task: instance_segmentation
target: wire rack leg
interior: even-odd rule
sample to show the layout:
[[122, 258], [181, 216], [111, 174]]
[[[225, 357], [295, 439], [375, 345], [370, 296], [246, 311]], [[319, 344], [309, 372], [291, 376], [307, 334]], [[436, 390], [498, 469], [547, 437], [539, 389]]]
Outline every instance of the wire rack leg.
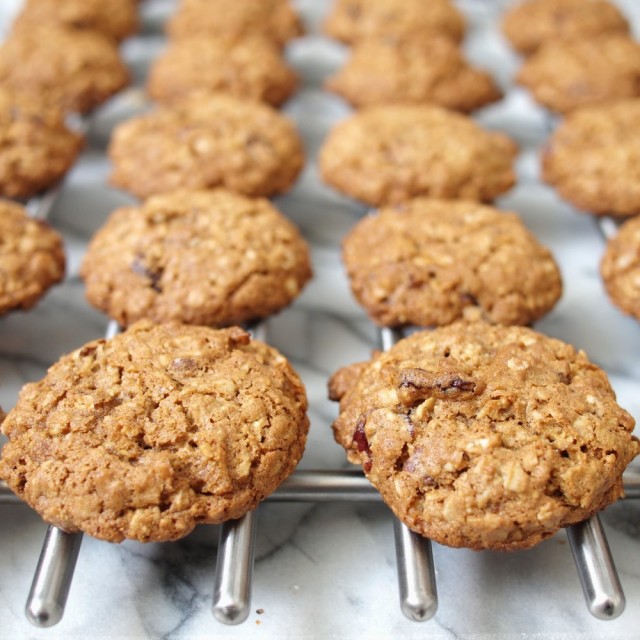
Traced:
[[401, 609], [405, 616], [413, 621], [426, 621], [435, 615], [438, 605], [436, 579], [431, 545], [431, 541], [415, 533], [394, 517], [394, 529], [400, 602]]
[[231, 625], [242, 623], [249, 615], [251, 595], [251, 584], [254, 560], [255, 537], [257, 518], [256, 510], [247, 513], [238, 520], [223, 523], [220, 535], [215, 580], [215, 584], [213, 604], [213, 614], [220, 622]]
[[63, 616], [83, 536], [81, 533], [70, 534], [49, 525], [45, 538], [25, 609], [26, 616], [31, 623], [39, 627], [48, 627], [57, 624]]
[[600, 519], [596, 515], [583, 522], [572, 526], [567, 529], [568, 537], [582, 588], [589, 611], [597, 618], [604, 620], [609, 620], [617, 617], [624, 611], [626, 602], [616, 569]]

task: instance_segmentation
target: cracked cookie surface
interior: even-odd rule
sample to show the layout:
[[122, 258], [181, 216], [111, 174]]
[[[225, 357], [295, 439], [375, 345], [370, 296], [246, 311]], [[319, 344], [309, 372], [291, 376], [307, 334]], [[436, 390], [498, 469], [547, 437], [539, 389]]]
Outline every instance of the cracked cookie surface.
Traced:
[[241, 194], [256, 196], [270, 196], [288, 191], [304, 165], [304, 153], [301, 140], [293, 124], [271, 107], [227, 96], [201, 95], [192, 96], [122, 123], [115, 128], [108, 150], [112, 164], [111, 183], [142, 198], [179, 189], [200, 189], [220, 186]]
[[531, 547], [564, 527], [583, 520], [622, 496], [622, 472], [640, 450], [640, 443], [631, 435], [635, 420], [617, 405], [606, 374], [571, 346], [522, 327], [502, 327], [479, 323], [459, 323], [430, 332], [418, 332], [370, 361], [342, 369], [332, 376], [329, 387], [331, 399], [340, 400], [340, 414], [333, 426], [336, 440], [345, 448], [351, 461], [363, 465], [365, 473], [397, 516], [413, 530], [440, 543], [456, 547], [509, 550]]
[[120, 57], [115, 43], [97, 32], [41, 25], [19, 30], [11, 35], [0, 48], [0, 84], [30, 94], [49, 105], [54, 105], [66, 111], [85, 113], [104, 102], [127, 84], [129, 80], [129, 71]]
[[297, 85], [297, 76], [286, 63], [277, 47], [269, 40], [263, 37], [249, 37], [236, 41], [221, 37], [204, 37], [200, 36], [171, 43], [165, 53], [156, 60], [151, 68], [147, 85], [148, 94], [158, 102], [167, 103], [192, 93], [203, 92], [222, 93], [263, 102], [276, 106], [281, 105], [294, 91]]
[[626, 216], [640, 214], [640, 109], [640, 99], [620, 101], [614, 104], [582, 108], [572, 113], [560, 124], [551, 137], [542, 158], [543, 176], [544, 180], [555, 187], [561, 195], [580, 209], [596, 215]]
[[216, 0], [215, 4], [208, 0], [182, 0], [178, 9], [168, 23], [167, 32], [172, 39], [189, 39], [195, 36], [218, 36], [223, 35], [239, 38], [254, 35], [260, 35], [268, 38], [281, 48], [289, 41], [303, 34], [302, 22], [288, 0]]
[[433, 106], [392, 105], [368, 108], [346, 119], [333, 128], [320, 151], [319, 164], [323, 180], [338, 190], [354, 198], [375, 206], [394, 204], [419, 196], [490, 201], [513, 186], [515, 179], [512, 163], [518, 151], [515, 143], [506, 135], [483, 130], [468, 117]]
[[452, 3], [448, 0], [336, 0], [323, 28], [329, 36], [346, 43], [353, 43], [366, 38], [381, 38], [390, 37], [402, 39], [427, 40], [435, 36], [445, 36], [458, 43], [462, 40], [465, 29], [464, 19]]
[[0, 195], [11, 198], [28, 198], [52, 185], [62, 178], [73, 164], [83, 144], [82, 136], [69, 130], [65, 124], [62, 112], [55, 108], [47, 106], [32, 96], [17, 93], [5, 88], [0, 88]]
[[379, 40], [369, 39], [356, 43], [346, 64], [333, 76], [328, 79], [327, 88], [337, 93], [357, 108], [382, 104], [434, 104], [457, 111], [469, 112], [501, 99], [502, 95], [490, 74], [470, 65], [457, 45], [445, 37], [435, 37], [427, 40], [417, 40], [397, 41], [391, 38]]
[[180, 191], [151, 198], [139, 207], [124, 207], [115, 211], [91, 241], [81, 268], [90, 302], [123, 325], [145, 318], [158, 322], [174, 320], [190, 324], [224, 326], [243, 323], [271, 315], [291, 303], [311, 276], [309, 249], [296, 227], [266, 200], [248, 198], [222, 190], [209, 191]]
[[448, 324], [470, 313], [482, 315], [485, 319], [502, 324], [530, 324], [541, 317], [552, 308], [561, 295], [562, 284], [558, 268], [550, 252], [537, 241], [516, 215], [472, 202], [414, 199], [362, 219], [343, 241], [343, 258], [354, 294], [375, 322], [383, 326], [415, 325], [424, 327]]
[[109, 341], [96, 340], [66, 356], [52, 366], [44, 380], [24, 386], [16, 406], [1, 425], [9, 440], [2, 450], [0, 473], [10, 487], [47, 521], [69, 532], [80, 531], [115, 543], [127, 538], [145, 542], [175, 540], [189, 533], [197, 523], [216, 523], [237, 518], [253, 508], [292, 472], [303, 453], [308, 427], [304, 386], [285, 358], [272, 348], [252, 339], [240, 328], [220, 330], [176, 324], [156, 325], [142, 321]]
[[0, 315], [14, 309], [28, 309], [34, 305], [50, 287], [63, 279], [65, 271], [65, 258], [62, 239], [47, 223], [28, 217], [24, 208], [16, 203], [0, 200]]
[[578, 38], [591, 39], [609, 33], [629, 34], [629, 22], [614, 4], [605, 0], [525, 0], [507, 11], [503, 20], [503, 30], [513, 47], [523, 54], [528, 55], [533, 53], [542, 45], [551, 40]]

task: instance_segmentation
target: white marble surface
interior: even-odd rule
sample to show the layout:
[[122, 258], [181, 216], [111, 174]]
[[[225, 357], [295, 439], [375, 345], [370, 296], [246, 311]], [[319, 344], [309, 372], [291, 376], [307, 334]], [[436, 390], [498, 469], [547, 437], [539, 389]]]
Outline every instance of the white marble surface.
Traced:
[[[85, 538], [64, 621], [50, 630], [38, 630], [27, 623], [22, 612], [45, 529], [38, 516], [24, 506], [0, 506], [0, 637], [5, 638], [392, 638], [545, 639], [640, 638], [640, 503], [624, 502], [602, 514], [627, 597], [627, 611], [616, 621], [600, 622], [587, 613], [564, 533], [529, 551], [506, 554], [454, 550], [435, 545], [440, 605], [434, 620], [416, 624], [405, 619], [398, 608], [391, 518], [385, 506], [372, 504], [262, 505], [260, 509], [252, 614], [244, 625], [227, 628], [214, 620], [211, 610], [217, 527], [202, 527], [181, 542], [166, 544], [107, 543]], [[320, 185], [312, 158], [331, 125], [349, 111], [339, 100], [322, 92], [322, 79], [344, 59], [344, 50], [314, 32], [291, 46], [287, 54], [304, 79], [300, 93], [284, 109], [299, 124], [311, 159], [297, 187], [277, 203], [301, 228], [312, 244], [316, 277], [296, 304], [273, 321], [271, 341], [291, 358], [309, 388], [312, 426], [303, 468], [344, 468], [343, 452], [334, 444], [329, 426], [336, 410], [326, 399], [325, 380], [338, 366], [366, 357], [376, 340], [375, 332], [351, 297], [338, 257], [339, 240], [365, 210]], [[608, 303], [597, 274], [604, 243], [591, 219], [572, 210], [537, 180], [537, 152], [552, 123], [510, 80], [518, 62], [496, 32], [495, 19], [503, 2], [468, 0], [460, 3], [471, 24], [466, 46], [471, 57], [493, 70], [507, 91], [505, 101], [477, 115], [482, 124], [511, 133], [522, 145], [519, 186], [500, 200], [501, 206], [519, 211], [527, 225], [556, 253], [564, 276], [565, 292], [560, 305], [536, 328], [582, 347], [609, 372], [621, 404], [640, 419], [640, 327]], [[68, 179], [50, 220], [64, 233], [70, 258], [68, 280], [33, 310], [0, 319], [0, 405], [10, 409], [23, 382], [40, 378], [48, 365], [64, 353], [105, 332], [106, 320], [86, 304], [76, 270], [87, 239], [114, 207], [128, 199], [104, 184], [109, 167], [102, 154], [110, 128], [136, 100], [119, 101], [100, 112], [92, 123], [89, 148]], [[149, 25], [144, 35], [127, 43], [124, 51], [139, 79], [163, 43], [153, 26], [171, 2], [150, 0], [143, 5]], [[300, 0], [299, 5], [312, 30], [328, 4], [322, 0]], [[624, 0], [621, 4], [640, 30], [640, 9], [637, 0]], [[2, 0], [0, 10], [7, 11], [15, 2]]]

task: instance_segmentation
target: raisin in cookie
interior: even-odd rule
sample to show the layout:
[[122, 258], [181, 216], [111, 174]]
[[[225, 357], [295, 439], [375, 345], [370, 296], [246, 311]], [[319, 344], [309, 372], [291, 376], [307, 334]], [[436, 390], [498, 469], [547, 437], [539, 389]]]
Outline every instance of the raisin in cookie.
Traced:
[[143, 198], [153, 194], [169, 192], [181, 188], [195, 189], [222, 186], [239, 193], [256, 196], [268, 196], [285, 192], [293, 184], [304, 164], [302, 142], [293, 124], [269, 106], [245, 101], [228, 96], [198, 94], [145, 115], [123, 122], [114, 130], [109, 147], [109, 154], [113, 163], [111, 183]]
[[348, 234], [343, 243], [343, 257], [354, 294], [373, 320], [382, 326], [417, 325], [422, 327], [448, 324], [464, 316], [481, 314], [486, 319], [503, 324], [530, 324], [548, 312], [560, 297], [562, 286], [559, 270], [551, 254], [524, 226], [517, 216], [471, 202], [415, 199], [365, 218]]
[[482, 201], [490, 201], [513, 186], [516, 180], [512, 165], [517, 152], [516, 144], [504, 134], [485, 131], [467, 117], [432, 106], [415, 106], [395, 105], [368, 108], [340, 123], [333, 129], [320, 152], [319, 161], [322, 177], [330, 185], [349, 196], [375, 206], [400, 202], [422, 195], [444, 198], [458, 198]]
[[601, 273], [607, 293], [616, 306], [626, 313], [640, 320], [640, 218], [636, 217], [624, 223], [614, 237], [608, 241], [606, 250], [601, 263]]
[[524, 55], [531, 55], [542, 45], [551, 40], [578, 38], [591, 39], [610, 33], [629, 34], [629, 25], [624, 16], [614, 4], [605, 0], [525, 0], [512, 8], [505, 14], [502, 25], [504, 33], [514, 48]]
[[33, 306], [50, 287], [63, 279], [65, 270], [65, 260], [62, 239], [48, 224], [28, 217], [24, 208], [17, 204], [4, 200], [0, 200], [0, 315], [14, 309], [27, 309]]
[[289, 41], [303, 34], [302, 22], [288, 0], [215, 0], [182, 0], [175, 14], [168, 23], [167, 30], [170, 37], [174, 39], [190, 39], [196, 36], [227, 36], [238, 38], [254, 35], [259, 35], [267, 37], [281, 48]]
[[556, 130], [549, 142], [543, 157], [543, 179], [555, 187], [562, 196], [579, 208], [597, 215], [627, 216], [640, 214], [640, 98], [596, 107], [587, 107], [571, 113]]
[[10, 487], [48, 522], [68, 532], [82, 531], [95, 537], [115, 542], [128, 538], [146, 542], [173, 540], [188, 534], [197, 523], [215, 523], [238, 518], [272, 492], [292, 472], [302, 455], [308, 430], [307, 403], [304, 386], [285, 358], [272, 348], [253, 339], [240, 328], [218, 330], [177, 324], [155, 325], [142, 321], [114, 339], [94, 341], [66, 356], [51, 367], [43, 380], [24, 386], [16, 406], [6, 417], [1, 430], [10, 439], [1, 452], [0, 473]]
[[61, 25], [77, 29], [95, 31], [116, 41], [120, 41], [133, 34], [138, 29], [138, 10], [135, 2], [131, 0], [78, 0], [27, 0], [22, 10], [13, 25], [13, 29], [24, 29], [28, 30], [35, 26], [45, 25], [52, 26]]
[[323, 28], [329, 36], [346, 43], [353, 43], [366, 38], [382, 38], [391, 37], [404, 40], [412, 39], [425, 41], [435, 36], [445, 36], [455, 42], [460, 42], [463, 38], [465, 26], [461, 15], [449, 0], [336, 0]]
[[139, 207], [125, 207], [115, 211], [91, 241], [81, 269], [90, 302], [123, 325], [145, 318], [158, 322], [177, 320], [190, 324], [227, 326], [265, 317], [279, 311], [294, 299], [311, 276], [309, 249], [297, 229], [265, 199], [251, 199], [222, 190], [212, 191], [180, 191], [151, 198]]
[[517, 76], [517, 80], [530, 91], [538, 102], [553, 111], [567, 113], [579, 107], [600, 104], [640, 96], [640, 44], [625, 35], [612, 34], [592, 39], [580, 39], [551, 41], [544, 45], [524, 63]]
[[156, 101], [165, 103], [199, 91], [222, 93], [264, 102], [277, 107], [291, 96], [297, 85], [297, 76], [287, 64], [274, 43], [263, 37], [249, 37], [236, 41], [221, 37], [200, 36], [171, 43], [165, 53], [155, 61], [151, 68], [147, 86], [148, 93]]
[[459, 323], [433, 331], [414, 334], [366, 364], [340, 370], [330, 381], [331, 398], [340, 400], [340, 414], [334, 425], [335, 439], [347, 450], [350, 461], [362, 464], [366, 474], [395, 514], [413, 530], [440, 543], [456, 547], [509, 550], [531, 547], [563, 527], [582, 521], [620, 497], [623, 492], [622, 471], [640, 451], [640, 443], [631, 435], [635, 420], [618, 405], [605, 373], [587, 360], [585, 354], [564, 343], [521, 327], [504, 327], [478, 323]]
[[83, 137], [71, 131], [66, 127], [62, 112], [54, 107], [49, 107], [31, 95], [17, 93], [7, 88], [0, 88], [0, 195], [7, 197], [25, 199], [49, 187], [62, 178], [74, 162], [83, 144]]
[[340, 71], [328, 80], [327, 88], [343, 97], [354, 106], [359, 107], [396, 103], [431, 103], [462, 112], [469, 112], [501, 99], [501, 94], [490, 74], [469, 65], [457, 45], [444, 37], [436, 37], [426, 40], [397, 41], [393, 39], [359, 41], [354, 47], [350, 58]]
[[19, 30], [12, 34], [0, 48], [0, 83], [15, 90], [32, 94], [47, 105], [55, 105], [66, 111], [87, 112], [104, 102], [127, 84], [129, 80], [129, 73], [119, 54], [116, 46], [112, 41], [96, 32], [75, 30], [68, 28], [41, 25]]

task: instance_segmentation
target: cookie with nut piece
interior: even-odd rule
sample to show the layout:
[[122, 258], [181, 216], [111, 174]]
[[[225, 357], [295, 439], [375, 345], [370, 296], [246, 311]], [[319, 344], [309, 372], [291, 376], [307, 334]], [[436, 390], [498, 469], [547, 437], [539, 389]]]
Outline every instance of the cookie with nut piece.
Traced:
[[175, 540], [186, 535], [199, 523], [218, 523], [240, 517], [272, 492], [293, 470], [303, 454], [308, 426], [306, 393], [299, 377], [282, 355], [239, 328], [217, 330], [174, 323], [159, 325], [141, 322], [112, 339], [91, 342], [61, 359], [51, 367], [43, 380], [23, 387], [16, 406], [7, 416], [1, 428], [10, 441], [1, 450], [0, 477], [48, 522], [68, 532], [81, 531], [113, 543], [132, 538], [143, 542]]
[[631, 435], [635, 420], [619, 406], [606, 374], [571, 346], [527, 328], [461, 322], [429, 332], [415, 333], [372, 360], [342, 369], [332, 376], [329, 386], [331, 398], [340, 401], [340, 414], [333, 426], [336, 439], [346, 450], [350, 461], [362, 465], [367, 476], [397, 517], [413, 530], [442, 544], [477, 549], [513, 550], [531, 547], [564, 527], [582, 521], [623, 496], [622, 472], [640, 450], [640, 443]]
[[311, 276], [309, 248], [296, 227], [265, 199], [252, 199], [223, 190], [205, 191], [183, 191], [152, 197], [139, 206], [120, 208], [113, 213], [91, 241], [81, 267], [88, 300], [124, 326], [144, 318], [159, 322], [174, 320], [190, 324], [225, 326], [250, 322], [276, 313], [295, 299]]

